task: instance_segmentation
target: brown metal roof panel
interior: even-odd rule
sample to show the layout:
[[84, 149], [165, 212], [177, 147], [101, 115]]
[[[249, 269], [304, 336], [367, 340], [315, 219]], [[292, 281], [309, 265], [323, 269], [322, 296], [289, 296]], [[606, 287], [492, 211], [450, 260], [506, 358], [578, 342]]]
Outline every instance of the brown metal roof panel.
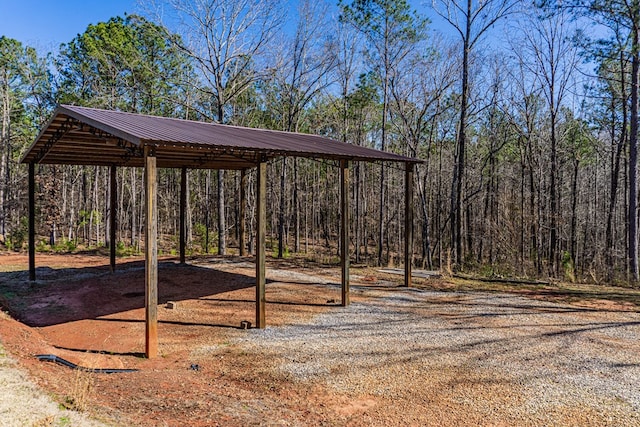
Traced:
[[212, 145], [216, 146], [278, 152], [285, 154], [342, 157], [358, 159], [383, 160], [411, 162], [420, 162], [420, 160], [399, 155], [336, 141], [332, 139], [316, 135], [257, 129], [145, 115], [72, 106], [65, 106], [61, 108], [91, 120], [91, 126], [107, 131], [112, 131], [115, 135], [136, 143], [143, 141], [162, 143], [172, 142], [199, 145]]
[[383, 160], [410, 162], [420, 162], [420, 160], [410, 158], [399, 155], [341, 142], [325, 137], [310, 134], [292, 133], [259, 129], [239, 128], [228, 126], [216, 125], [229, 132], [230, 136], [235, 135], [244, 139], [248, 145], [259, 143], [260, 148], [276, 152], [303, 156], [336, 157], [360, 159]]
[[54, 114], [63, 114], [72, 117], [97, 129], [107, 132], [116, 137], [121, 138], [136, 145], [140, 145], [140, 137], [126, 128], [127, 127], [120, 126], [113, 120], [117, 117], [110, 115], [100, 113], [108, 113], [108, 110], [101, 110], [90, 108], [79, 107], [64, 105], [60, 105]]
[[[285, 155], [293, 156], [356, 160], [380, 160], [417, 163], [421, 160], [336, 141], [332, 139], [316, 135], [248, 128], [136, 114], [65, 105], [61, 105], [56, 109], [52, 118], [23, 158], [23, 162], [45, 162], [47, 156], [54, 155], [57, 160], [74, 145], [87, 156], [91, 156], [93, 150], [86, 145], [93, 145], [98, 152], [102, 147], [120, 145], [116, 140], [109, 141], [110, 136], [138, 147], [142, 144], [158, 145], [158, 149], [169, 148], [173, 150], [193, 153], [193, 150], [211, 150], [245, 157], [243, 153], [249, 152], [251, 163], [259, 153], [271, 157]], [[68, 117], [77, 120], [80, 124], [66, 122]], [[103, 134], [84, 128], [82, 124], [87, 125]], [[95, 157], [92, 161], [101, 161]]]
[[194, 144], [233, 145], [231, 141], [222, 141], [224, 134], [215, 131], [215, 126], [209, 123], [122, 112], [63, 105], [63, 109], [90, 120], [93, 127], [108, 131], [119, 132], [124, 139], [140, 141], [158, 141]]

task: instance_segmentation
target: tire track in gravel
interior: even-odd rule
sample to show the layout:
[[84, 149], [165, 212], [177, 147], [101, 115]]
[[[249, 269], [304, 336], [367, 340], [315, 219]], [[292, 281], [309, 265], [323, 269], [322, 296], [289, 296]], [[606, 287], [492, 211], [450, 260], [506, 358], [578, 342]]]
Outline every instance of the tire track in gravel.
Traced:
[[[438, 292], [396, 288], [385, 290], [366, 289], [367, 296], [348, 307], [321, 314], [304, 324], [255, 331], [237, 342], [264, 357], [277, 361], [281, 374], [301, 384], [319, 384], [353, 401], [351, 425], [380, 424], [399, 425], [583, 425], [640, 426], [640, 313], [605, 311], [553, 303], [506, 294]], [[335, 407], [338, 413], [345, 408]]]

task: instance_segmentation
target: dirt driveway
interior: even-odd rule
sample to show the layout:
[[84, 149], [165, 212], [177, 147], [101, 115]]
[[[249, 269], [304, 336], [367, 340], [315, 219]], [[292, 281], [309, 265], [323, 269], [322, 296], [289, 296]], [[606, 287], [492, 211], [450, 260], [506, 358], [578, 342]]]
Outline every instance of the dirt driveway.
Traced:
[[[3, 306], [14, 317], [0, 316], [0, 339], [7, 351], [36, 383], [66, 407], [80, 409], [109, 425], [174, 426], [321, 425], [509, 426], [513, 425], [640, 426], [640, 318], [637, 291], [587, 286], [563, 299], [554, 287], [518, 287], [511, 294], [498, 290], [471, 291], [475, 286], [444, 281], [417, 280], [418, 289], [402, 289], [392, 278], [370, 270], [353, 269], [351, 307], [339, 307], [338, 269], [270, 264], [267, 275], [267, 329], [239, 329], [240, 321], [254, 319], [253, 266], [246, 260], [200, 259], [185, 267], [169, 260], [161, 263], [159, 278], [160, 358], [144, 360], [143, 266], [138, 260], [120, 264], [117, 273], [109, 273], [106, 258], [87, 256], [39, 256], [39, 283], [27, 283], [24, 257], [0, 255], [0, 294]], [[36, 361], [34, 354], [51, 353], [90, 368], [135, 368], [138, 372], [107, 375], [74, 371], [62, 366]], [[165, 308], [166, 301], [177, 301], [177, 309]]]

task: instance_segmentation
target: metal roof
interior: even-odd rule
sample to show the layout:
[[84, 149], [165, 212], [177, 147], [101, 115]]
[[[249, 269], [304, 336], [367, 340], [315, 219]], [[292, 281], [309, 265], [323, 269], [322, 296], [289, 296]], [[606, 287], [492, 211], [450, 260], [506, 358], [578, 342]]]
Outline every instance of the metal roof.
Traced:
[[143, 151], [145, 146], [152, 147], [156, 154], [158, 167], [175, 167], [225, 169], [240, 169], [255, 166], [261, 158], [265, 160], [283, 156], [362, 161], [384, 161], [414, 163], [422, 162], [417, 159], [345, 143], [316, 135], [265, 130], [97, 109], [65, 105], [60, 105], [55, 110], [52, 117], [22, 159], [23, 163], [96, 165], [143, 166]]

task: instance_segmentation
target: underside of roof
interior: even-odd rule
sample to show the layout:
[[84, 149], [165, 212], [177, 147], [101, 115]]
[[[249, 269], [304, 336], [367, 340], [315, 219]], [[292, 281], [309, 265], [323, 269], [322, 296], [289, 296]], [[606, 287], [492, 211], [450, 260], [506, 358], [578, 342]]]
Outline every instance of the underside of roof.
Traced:
[[411, 163], [420, 163], [417, 159], [336, 141], [332, 139], [315, 135], [264, 130], [96, 109], [64, 105], [60, 105], [22, 159], [22, 163], [92, 165], [143, 167], [144, 148], [149, 147], [155, 154], [158, 167], [165, 168], [243, 169], [255, 166], [258, 162], [284, 156], [357, 161], [385, 161]]

